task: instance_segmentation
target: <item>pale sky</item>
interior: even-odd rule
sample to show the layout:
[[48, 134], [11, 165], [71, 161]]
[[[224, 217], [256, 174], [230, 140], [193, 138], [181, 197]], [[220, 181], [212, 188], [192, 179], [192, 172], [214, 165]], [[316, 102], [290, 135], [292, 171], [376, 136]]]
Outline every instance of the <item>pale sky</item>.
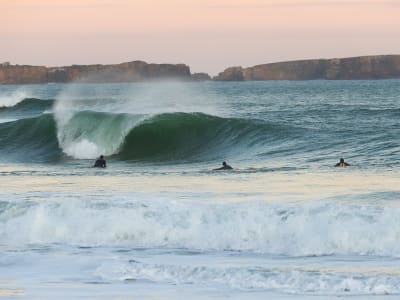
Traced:
[[55, 66], [75, 64], [107, 64], [138, 60], [156, 63], [187, 63], [193, 72], [207, 72], [214, 75], [230, 66], [248, 66], [279, 61], [314, 58], [326, 58], [382, 54], [400, 54], [400, 0], [191, 0], [0, 0], [1, 21], [0, 32], [0, 62], [9, 61], [14, 64], [25, 64]]

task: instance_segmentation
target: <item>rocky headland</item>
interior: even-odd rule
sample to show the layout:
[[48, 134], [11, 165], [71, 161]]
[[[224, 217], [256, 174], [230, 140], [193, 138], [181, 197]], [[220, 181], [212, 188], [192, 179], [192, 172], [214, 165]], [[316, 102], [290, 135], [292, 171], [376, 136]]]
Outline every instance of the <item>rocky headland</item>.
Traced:
[[83, 82], [87, 83], [128, 82], [150, 81], [154, 80], [173, 79], [187, 81], [198, 80], [197, 77], [193, 78], [189, 67], [184, 64], [151, 64], [141, 61], [134, 61], [125, 63], [108, 65], [76, 65], [60, 67], [54, 67], [15, 65], [7, 63], [0, 64], [0, 83], [7, 84], [53, 83]]
[[[60, 83], [79, 82], [95, 83], [118, 82], [134, 82], [171, 79], [186, 81], [208, 81], [212, 78], [206, 73], [191, 73], [189, 66], [182, 64], [156, 64], [139, 61], [134, 61], [125, 63], [108, 65], [76, 65], [60, 67], [53, 67], [18, 65], [7, 63], [0, 64], [0, 84]], [[388, 79], [393, 78], [400, 78], [400, 55], [381, 55], [379, 56], [368, 56], [345, 58], [305, 60], [271, 63], [244, 68], [239, 66], [227, 68], [212, 79], [216, 81], [241, 81], [264, 80], [314, 80], [318, 79], [337, 80]]]
[[382, 55], [378, 56], [368, 56], [334, 59], [327, 59], [305, 60], [282, 62], [259, 65], [247, 68], [237, 67], [231, 67], [218, 74], [213, 80], [220, 81], [244, 81], [267, 80], [315, 80], [319, 79], [336, 80], [356, 80], [379, 79], [400, 78], [400, 55]]

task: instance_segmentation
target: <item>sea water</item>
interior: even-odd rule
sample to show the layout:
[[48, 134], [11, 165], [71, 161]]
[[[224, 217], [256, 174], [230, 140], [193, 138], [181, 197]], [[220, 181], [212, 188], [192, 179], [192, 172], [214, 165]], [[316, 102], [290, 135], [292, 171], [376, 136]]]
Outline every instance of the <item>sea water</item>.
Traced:
[[[148, 83], [94, 84], [2, 85], [0, 89], [0, 298], [25, 299], [339, 299], [399, 299], [400, 293], [400, 80], [379, 81], [219, 82], [190, 83], [170, 82]], [[107, 169], [91, 168], [98, 155], [106, 155]], [[213, 171], [223, 160], [234, 167], [233, 171]], [[344, 168], [334, 168], [341, 156], [352, 166]]]

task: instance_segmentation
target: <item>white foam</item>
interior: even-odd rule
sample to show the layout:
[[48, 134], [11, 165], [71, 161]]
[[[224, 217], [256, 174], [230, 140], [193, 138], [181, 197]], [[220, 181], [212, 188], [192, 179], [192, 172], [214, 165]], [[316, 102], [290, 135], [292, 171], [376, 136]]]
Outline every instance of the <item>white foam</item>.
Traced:
[[400, 208], [380, 208], [365, 206], [350, 206], [335, 204], [280, 205], [265, 203], [192, 203], [167, 200], [158, 201], [152, 200], [142, 201], [114, 199], [110, 202], [68, 198], [62, 201], [40, 203], [27, 207], [22, 204], [16, 204], [1, 214], [0, 239], [5, 243], [19, 244], [30, 243], [61, 243], [91, 246], [106, 245], [124, 245], [134, 247], [162, 247], [210, 250], [232, 250], [296, 256], [341, 254], [392, 256], [400, 256], [400, 245], [397, 240], [400, 235]]
[[11, 122], [18, 120], [19, 119], [13, 118], [1, 118], [0, 121], [0, 123], [4, 123]]
[[127, 263], [111, 261], [113, 262], [104, 263], [96, 270], [95, 274], [104, 280], [120, 281], [131, 280], [146, 280], [158, 283], [171, 283], [179, 285], [188, 284], [222, 286], [226, 286], [232, 289], [248, 291], [279, 291], [280, 293], [295, 294], [332, 295], [377, 295], [396, 294], [400, 293], [400, 276], [396, 274], [388, 274], [384, 273], [370, 274], [347, 272], [309, 270], [305, 267], [301, 268], [284, 267], [273, 268], [254, 266], [233, 267], [225, 266], [212, 266], [199, 264], [193, 265], [177, 265], [166, 262], [165, 264], [149, 264], [137, 262]]
[[14, 106], [25, 99], [30, 97], [30, 94], [26, 91], [22, 89], [18, 89], [9, 93], [4, 93], [4, 91], [0, 97], [0, 107], [10, 107]]
[[100, 155], [111, 155], [117, 153], [123, 143], [126, 136], [135, 125], [141, 122], [142, 117], [129, 116], [125, 115], [107, 115], [100, 118], [100, 119], [95, 116], [86, 115], [86, 116], [81, 115], [77, 118], [67, 114], [55, 118], [59, 120], [57, 126], [57, 135], [59, 143], [65, 154], [78, 159], [93, 159]]
[[81, 140], [72, 142], [73, 143], [69, 144], [63, 149], [66, 154], [72, 157], [74, 157], [80, 159], [91, 159], [96, 157], [104, 153], [105, 153], [105, 149], [99, 148], [99, 146], [94, 143], [84, 139]]

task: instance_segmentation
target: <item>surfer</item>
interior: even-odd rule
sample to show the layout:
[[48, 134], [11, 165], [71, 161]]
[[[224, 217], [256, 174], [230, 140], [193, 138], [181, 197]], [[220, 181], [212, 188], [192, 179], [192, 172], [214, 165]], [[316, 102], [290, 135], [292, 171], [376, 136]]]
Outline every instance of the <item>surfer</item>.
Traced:
[[347, 161], [346, 163], [342, 157], [339, 162], [334, 166], [337, 167], [344, 167], [349, 166], [351, 165], [347, 163]]
[[213, 169], [214, 170], [232, 170], [233, 168], [224, 161], [222, 164], [223, 166], [219, 168]]
[[106, 160], [105, 160], [103, 155], [99, 155], [101, 156], [96, 160], [94, 166], [92, 167], [102, 168], [106, 168]]

